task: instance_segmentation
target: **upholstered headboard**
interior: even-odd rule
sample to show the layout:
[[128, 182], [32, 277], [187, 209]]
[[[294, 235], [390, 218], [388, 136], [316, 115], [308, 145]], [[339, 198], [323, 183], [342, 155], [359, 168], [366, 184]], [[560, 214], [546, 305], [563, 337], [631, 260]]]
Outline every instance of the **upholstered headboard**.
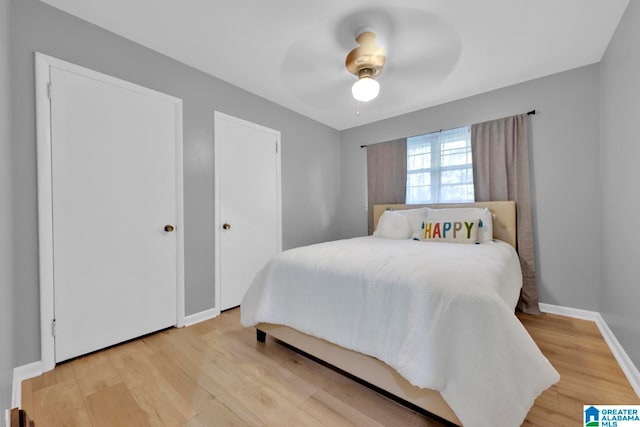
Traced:
[[373, 219], [374, 223], [374, 230], [377, 225], [378, 220], [384, 211], [389, 210], [396, 210], [413, 209], [422, 207], [439, 208], [468, 207], [474, 207], [489, 208], [493, 216], [493, 237], [511, 244], [515, 249], [516, 245], [516, 209], [515, 202], [511, 201], [490, 201], [486, 202], [480, 202], [453, 204], [425, 204], [421, 205], [393, 204], [384, 204], [374, 205]]

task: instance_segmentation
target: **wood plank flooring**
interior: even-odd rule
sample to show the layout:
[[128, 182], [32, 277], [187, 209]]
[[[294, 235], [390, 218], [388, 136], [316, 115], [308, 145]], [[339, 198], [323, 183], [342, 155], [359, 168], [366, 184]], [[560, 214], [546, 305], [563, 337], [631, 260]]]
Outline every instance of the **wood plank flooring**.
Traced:
[[[214, 319], [181, 329], [170, 329], [60, 364], [52, 371], [23, 382], [22, 397], [23, 407], [38, 427], [55, 426], [398, 426], [443, 426], [441, 421], [414, 412], [329, 369], [278, 344], [268, 337], [266, 345], [255, 342], [255, 329], [243, 329], [239, 323], [239, 309], [223, 313]], [[561, 426], [582, 425], [582, 404], [640, 404], [640, 400], [634, 393], [594, 323], [548, 314], [540, 317], [525, 315], [519, 317], [542, 351], [561, 374], [561, 381], [544, 392], [538, 399], [525, 420], [524, 426]]]

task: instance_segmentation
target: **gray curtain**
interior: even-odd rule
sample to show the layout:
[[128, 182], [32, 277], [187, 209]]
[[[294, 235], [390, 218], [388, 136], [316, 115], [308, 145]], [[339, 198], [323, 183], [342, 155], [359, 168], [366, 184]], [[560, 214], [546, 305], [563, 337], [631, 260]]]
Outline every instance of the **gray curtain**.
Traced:
[[534, 246], [532, 226], [528, 152], [529, 115], [519, 115], [472, 125], [471, 132], [475, 197], [476, 201], [491, 201], [512, 200], [516, 202], [517, 222], [517, 247], [523, 275], [523, 286], [517, 308], [524, 313], [540, 314], [536, 280]]
[[407, 149], [406, 138], [396, 140], [367, 146], [368, 218], [368, 232], [370, 236], [373, 232], [373, 204], [385, 204], [404, 203], [406, 195], [407, 155]]

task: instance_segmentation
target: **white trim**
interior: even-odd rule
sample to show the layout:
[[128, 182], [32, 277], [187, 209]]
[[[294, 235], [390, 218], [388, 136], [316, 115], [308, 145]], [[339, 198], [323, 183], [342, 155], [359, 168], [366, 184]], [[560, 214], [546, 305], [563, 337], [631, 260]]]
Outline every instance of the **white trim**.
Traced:
[[49, 63], [48, 57], [36, 52], [35, 61], [36, 122], [37, 128], [37, 186], [39, 235], [40, 313], [41, 356], [43, 371], [49, 371], [55, 367], [55, 342], [50, 330], [50, 323], [54, 317], [53, 262], [53, 245], [51, 173], [51, 162], [50, 105], [47, 93], [48, 89], [47, 85], [50, 80]]
[[21, 408], [21, 403], [22, 381], [41, 375], [43, 372], [43, 365], [41, 361], [31, 363], [14, 368], [13, 374], [12, 395], [12, 408]]
[[596, 322], [598, 319], [602, 319], [598, 312], [568, 307], [549, 304], [543, 303], [539, 303], [539, 307], [541, 311], [546, 313], [560, 315], [568, 317], [580, 319], [584, 320], [588, 320]]
[[177, 294], [176, 301], [177, 306], [176, 317], [176, 327], [182, 327], [185, 323], [185, 280], [184, 257], [184, 195], [183, 148], [183, 103], [181, 99], [175, 98], [175, 108], [176, 127], [175, 144], [175, 178], [176, 228], [176, 290]]
[[81, 75], [173, 103], [175, 108], [176, 133], [175, 137], [176, 151], [175, 155], [176, 167], [176, 294], [176, 326], [184, 326], [185, 308], [184, 259], [183, 168], [183, 123], [182, 119], [183, 105], [181, 99], [89, 69], [65, 61], [36, 52], [35, 57], [35, 75], [37, 142], [38, 218], [39, 234], [40, 308], [41, 362], [43, 371], [51, 371], [55, 366], [55, 341], [51, 333], [51, 322], [54, 317], [53, 249], [51, 136], [51, 107], [48, 95], [48, 85], [50, 81], [50, 69], [53, 67]]
[[217, 111], [214, 111], [214, 268], [215, 308], [219, 314], [220, 312], [221, 282], [220, 267], [220, 242], [221, 236], [220, 232], [221, 226], [220, 222], [219, 177], [220, 166], [219, 145], [217, 142], [216, 134], [220, 120], [226, 120], [261, 131], [273, 134], [276, 139], [276, 145], [277, 149], [276, 158], [276, 202], [277, 210], [276, 215], [277, 231], [277, 252], [282, 251], [282, 214], [281, 191], [282, 184], [281, 179], [281, 132]]
[[539, 303], [540, 310], [546, 313], [561, 315], [574, 318], [593, 321], [595, 322], [607, 344], [636, 394], [640, 397], [640, 372], [615, 336], [602, 316], [599, 312], [585, 310], [549, 304]]
[[206, 310], [190, 315], [186, 316], [184, 320], [184, 326], [189, 326], [211, 319], [216, 317], [221, 313], [217, 308], [214, 308]]
[[600, 321], [595, 321], [608, 345], [637, 395], [640, 397], [640, 372], [628, 355], [615, 336], [602, 316], [599, 313]]

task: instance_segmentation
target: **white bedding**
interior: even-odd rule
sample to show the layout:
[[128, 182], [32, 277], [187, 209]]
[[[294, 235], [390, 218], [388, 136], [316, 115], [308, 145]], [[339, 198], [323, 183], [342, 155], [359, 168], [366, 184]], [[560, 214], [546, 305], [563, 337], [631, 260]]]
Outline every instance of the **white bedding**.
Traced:
[[395, 369], [413, 385], [438, 390], [465, 426], [520, 426], [539, 393], [559, 380], [559, 375], [540, 351], [514, 314], [522, 279], [517, 255], [510, 245], [499, 241], [480, 244], [439, 243], [361, 237], [293, 249], [278, 254], [258, 275], [241, 303], [241, 322], [246, 327], [262, 322], [286, 325], [305, 333], [380, 359]]

